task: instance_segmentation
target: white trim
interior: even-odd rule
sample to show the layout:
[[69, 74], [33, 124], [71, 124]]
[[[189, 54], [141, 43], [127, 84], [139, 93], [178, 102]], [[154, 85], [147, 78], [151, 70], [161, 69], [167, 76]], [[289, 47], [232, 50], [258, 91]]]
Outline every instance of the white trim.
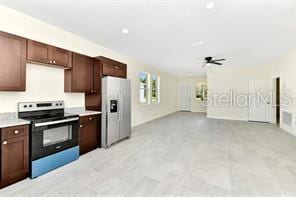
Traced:
[[280, 126], [281, 129], [294, 136], [296, 136], [296, 131], [294, 131], [292, 127], [284, 126], [286, 125], [282, 124]]
[[214, 119], [229, 120], [242, 121], [246, 121], [246, 122], [249, 120], [245, 119], [230, 117], [224, 117], [212, 116], [208, 116], [206, 117], [210, 119]]
[[134, 129], [136, 127], [141, 126], [141, 125], [152, 121], [163, 117], [174, 113], [178, 111], [175, 110], [174, 110], [167, 112], [163, 114], [156, 116], [154, 116], [154, 117], [144, 121], [137, 123], [134, 125], [132, 125], [132, 129]]
[[201, 113], [205, 113], [206, 115], [207, 111], [196, 110], [194, 111], [190, 111], [192, 112]]

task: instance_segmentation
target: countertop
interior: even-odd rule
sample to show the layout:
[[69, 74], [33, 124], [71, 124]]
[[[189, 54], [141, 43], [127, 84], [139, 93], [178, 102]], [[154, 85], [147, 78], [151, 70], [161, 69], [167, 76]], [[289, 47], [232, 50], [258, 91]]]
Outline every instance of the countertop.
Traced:
[[0, 116], [0, 128], [10, 127], [23, 125], [30, 124], [30, 121], [29, 121], [22, 119], [18, 118], [17, 113], [13, 112], [11, 113], [1, 113]]
[[[16, 112], [13, 112], [9, 113], [0, 113], [0, 130], [1, 128], [17, 126], [23, 125], [30, 124], [30, 121], [18, 118], [17, 114]], [[78, 116], [85, 116], [101, 114], [101, 112], [99, 111], [84, 110], [86, 109], [82, 107], [78, 107], [76, 108], [66, 108], [65, 111], [67, 113], [80, 115]]]
[[86, 110], [82, 107], [80, 109], [80, 107], [78, 108], [66, 108], [65, 111], [67, 113], [80, 115], [78, 116], [85, 116], [94, 115], [101, 114], [101, 112], [100, 111], [96, 111]]

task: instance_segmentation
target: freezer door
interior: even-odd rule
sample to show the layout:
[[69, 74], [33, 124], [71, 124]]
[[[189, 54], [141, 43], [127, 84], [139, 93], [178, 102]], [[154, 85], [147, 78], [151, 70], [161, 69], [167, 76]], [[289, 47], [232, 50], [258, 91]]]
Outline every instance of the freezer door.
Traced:
[[120, 84], [120, 80], [117, 80], [117, 78], [109, 77], [107, 77], [102, 79], [102, 146], [105, 147], [110, 145], [115, 142], [117, 142], [120, 138], [119, 131], [119, 96]]
[[120, 120], [119, 125], [120, 128], [119, 137], [121, 139], [128, 137], [131, 135], [131, 87], [130, 80], [126, 79], [119, 79], [121, 80], [120, 82], [119, 101], [119, 116]]

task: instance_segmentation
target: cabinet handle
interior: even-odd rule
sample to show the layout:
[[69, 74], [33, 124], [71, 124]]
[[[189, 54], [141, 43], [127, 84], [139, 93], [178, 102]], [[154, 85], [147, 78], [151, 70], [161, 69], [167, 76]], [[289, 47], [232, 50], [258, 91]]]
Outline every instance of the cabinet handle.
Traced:
[[52, 64], [52, 61], [51, 60], [48, 62]]
[[14, 133], [14, 134], [18, 134], [19, 132], [19, 130], [15, 130]]
[[54, 65], [56, 62], [57, 61], [53, 61]]
[[89, 117], [89, 120], [92, 120], [92, 117]]
[[91, 94], [92, 93], [95, 91], [91, 90]]
[[3, 145], [6, 145], [7, 143], [7, 141], [3, 141]]
[[82, 126], [84, 125], [80, 125], [80, 128], [84, 127]]

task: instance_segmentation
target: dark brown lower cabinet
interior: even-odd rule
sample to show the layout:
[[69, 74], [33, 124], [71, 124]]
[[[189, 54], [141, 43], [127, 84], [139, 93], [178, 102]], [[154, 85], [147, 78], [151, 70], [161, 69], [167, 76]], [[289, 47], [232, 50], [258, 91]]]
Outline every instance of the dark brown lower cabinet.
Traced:
[[21, 126], [5, 128], [1, 129], [1, 177], [0, 188], [16, 182], [25, 178], [28, 176], [29, 168], [29, 128], [26, 124], [26, 126]]
[[80, 117], [79, 139], [80, 153], [81, 154], [83, 154], [90, 151], [96, 149], [98, 146], [99, 148], [100, 132], [99, 125], [100, 116], [98, 115], [91, 115], [89, 116], [84, 116]]

